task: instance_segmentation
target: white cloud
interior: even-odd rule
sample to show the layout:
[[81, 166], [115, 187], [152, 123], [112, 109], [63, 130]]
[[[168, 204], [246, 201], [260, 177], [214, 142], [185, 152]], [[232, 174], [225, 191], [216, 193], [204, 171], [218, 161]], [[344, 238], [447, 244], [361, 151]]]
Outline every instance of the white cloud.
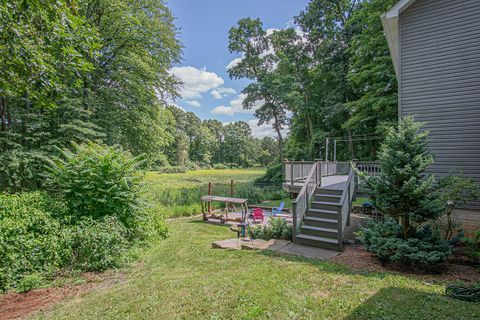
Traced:
[[[257, 138], [262, 138], [267, 136], [275, 138], [277, 138], [277, 134], [273, 128], [271, 124], [267, 123], [259, 126], [257, 120], [253, 119], [254, 120], [250, 120], [246, 123], [248, 123], [252, 131], [252, 135]], [[288, 132], [288, 128], [287, 130], [286, 128], [281, 130], [282, 136], [285, 138]]]
[[229, 62], [229, 63], [226, 67], [226, 69], [227, 71], [232, 68], [238, 65], [242, 60], [242, 58], [236, 58]]
[[213, 111], [210, 111], [214, 114], [219, 115], [225, 115], [232, 116], [235, 114], [232, 108], [230, 107], [225, 106], [221, 105], [223, 106], [218, 106], [211, 110]]
[[221, 99], [231, 94], [236, 94], [236, 90], [232, 88], [223, 87], [219, 87], [218, 89], [213, 90], [210, 92], [212, 96], [216, 99]]
[[233, 88], [223, 87], [221, 87], [216, 90], [222, 94], [227, 94], [225, 95], [232, 94], [236, 94], [236, 90]]
[[223, 97], [223, 95], [217, 90], [213, 90], [210, 92], [212, 96], [216, 99], [222, 99]]
[[185, 66], [183, 67], [175, 67], [171, 69], [171, 73], [174, 75], [183, 83], [180, 94], [182, 99], [186, 99], [201, 98], [202, 94], [209, 91], [217, 88], [224, 84], [224, 80], [219, 76], [215, 73], [206, 71], [206, 68], [199, 69], [189, 66]]
[[231, 100], [228, 106], [221, 105], [216, 107], [210, 111], [214, 114], [219, 115], [225, 115], [232, 116], [236, 114], [234, 113], [248, 113], [253, 114], [255, 111], [257, 107], [255, 107], [251, 109], [243, 109], [243, 107], [242, 103], [246, 96], [245, 94], [239, 94], [235, 99]]
[[193, 107], [201, 107], [201, 104], [196, 100], [188, 100], [186, 101], [185, 102], [185, 103]]

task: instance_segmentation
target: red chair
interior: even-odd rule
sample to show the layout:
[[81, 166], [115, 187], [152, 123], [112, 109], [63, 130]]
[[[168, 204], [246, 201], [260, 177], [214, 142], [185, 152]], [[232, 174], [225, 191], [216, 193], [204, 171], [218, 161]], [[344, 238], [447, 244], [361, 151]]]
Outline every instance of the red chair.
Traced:
[[252, 213], [254, 223], [256, 223], [261, 220], [262, 224], [264, 220], [264, 211], [260, 208], [254, 208], [253, 211], [253, 215]]

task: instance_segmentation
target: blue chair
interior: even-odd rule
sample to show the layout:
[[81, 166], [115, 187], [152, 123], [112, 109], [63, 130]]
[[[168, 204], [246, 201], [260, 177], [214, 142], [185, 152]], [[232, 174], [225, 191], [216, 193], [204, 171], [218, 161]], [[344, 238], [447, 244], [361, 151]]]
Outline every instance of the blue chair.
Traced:
[[285, 205], [285, 202], [283, 201], [279, 204], [281, 205], [277, 208], [272, 208], [272, 214], [275, 218], [277, 214], [281, 214], [283, 209]]

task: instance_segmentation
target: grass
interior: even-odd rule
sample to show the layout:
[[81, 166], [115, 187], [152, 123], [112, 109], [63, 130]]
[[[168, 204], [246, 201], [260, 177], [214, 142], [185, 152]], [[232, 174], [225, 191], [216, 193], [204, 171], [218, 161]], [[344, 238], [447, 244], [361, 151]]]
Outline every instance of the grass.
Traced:
[[352, 202], [352, 205], [361, 205], [359, 206], [363, 205], [364, 202], [368, 202], [372, 201], [368, 198], [357, 198], [356, 200]]
[[427, 283], [417, 279], [385, 273], [354, 273], [341, 265], [296, 257], [280, 256], [269, 252], [235, 251], [211, 249], [211, 241], [233, 237], [233, 233], [228, 228], [201, 223], [197, 217], [170, 221], [171, 236], [146, 252], [140, 262], [126, 271], [126, 281], [111, 287], [96, 289], [82, 296], [72, 298], [56, 306], [53, 311], [36, 316], [40, 319], [472, 319], [480, 317], [480, 305], [453, 300], [443, 295], [444, 285]]
[[[252, 168], [250, 169], [204, 170], [190, 171], [186, 173], [172, 174], [162, 174], [154, 172], [148, 172], [146, 176], [147, 190], [146, 194], [151, 203], [154, 203], [157, 211], [168, 217], [173, 217], [188, 216], [201, 213], [200, 198], [204, 195], [208, 194], [208, 183], [212, 181], [212, 194], [223, 196], [230, 196], [230, 181], [234, 180], [234, 196], [248, 198], [251, 204], [272, 205], [268, 203], [263, 203], [264, 200], [271, 200], [270, 196], [274, 190], [277, 190], [276, 198], [278, 199], [280, 186], [275, 186], [253, 187], [252, 182], [257, 178], [264, 174], [265, 170], [261, 168]], [[279, 195], [284, 196], [285, 200], [289, 202], [287, 195]], [[224, 205], [216, 203], [214, 206], [219, 207]], [[274, 202], [279, 204], [280, 200]]]
[[195, 188], [199, 186], [207, 186], [209, 181], [216, 185], [228, 185], [233, 178], [235, 184], [250, 182], [266, 173], [264, 168], [251, 168], [249, 169], [235, 169], [217, 170], [213, 169], [203, 170], [189, 171], [185, 173], [171, 174], [162, 174], [154, 172], [148, 172], [146, 175], [146, 181], [151, 187], [153, 191], [163, 190], [168, 189]]

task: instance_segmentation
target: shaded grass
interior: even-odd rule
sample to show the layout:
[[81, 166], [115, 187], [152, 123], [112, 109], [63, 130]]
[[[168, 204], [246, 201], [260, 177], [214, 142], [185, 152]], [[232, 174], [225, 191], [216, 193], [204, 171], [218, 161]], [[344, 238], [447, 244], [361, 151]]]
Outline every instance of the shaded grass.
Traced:
[[363, 203], [372, 201], [369, 199], [371, 198], [357, 198], [356, 200], [352, 202], [352, 205], [356, 205], [360, 206], [364, 204]]
[[41, 319], [343, 319], [467, 319], [480, 317], [480, 305], [453, 300], [443, 295], [444, 286], [402, 276], [385, 273], [353, 273], [342, 265], [302, 258], [277, 255], [271, 252], [233, 251], [211, 249], [211, 241], [234, 237], [228, 228], [200, 223], [198, 219], [189, 218], [170, 222], [172, 235], [147, 252], [138, 265], [128, 270], [126, 282], [107, 289], [99, 289], [65, 302], [49, 313], [37, 317]]

